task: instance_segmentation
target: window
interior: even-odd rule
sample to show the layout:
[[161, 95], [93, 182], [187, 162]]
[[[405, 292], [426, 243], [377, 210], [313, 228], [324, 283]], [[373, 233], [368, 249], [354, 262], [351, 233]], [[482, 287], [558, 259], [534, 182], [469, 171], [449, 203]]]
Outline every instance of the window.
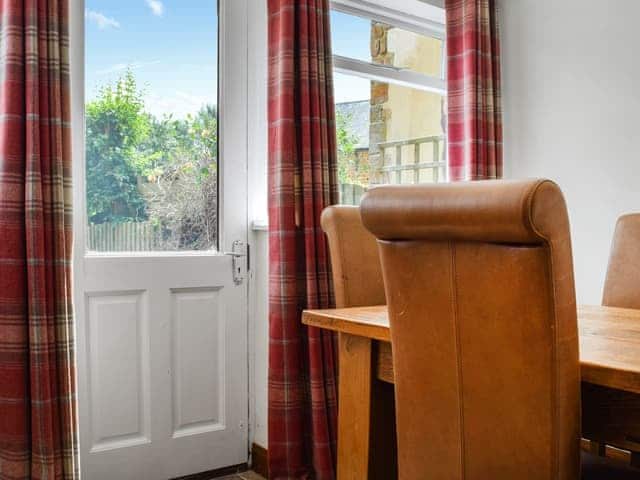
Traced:
[[332, 42], [334, 54], [334, 81], [338, 146], [339, 178], [342, 204], [358, 204], [363, 191], [371, 185], [388, 183], [399, 184], [446, 181], [446, 99], [444, 63], [445, 55], [444, 26], [427, 20], [421, 22], [414, 16], [395, 11], [391, 17], [386, 10], [374, 7], [366, 8], [367, 3], [335, 1], [332, 12]]
[[218, 0], [193, 0], [184, 5], [179, 2], [110, 0], [86, 0], [85, 20], [86, 158], [86, 248], [92, 252], [129, 251], [187, 251], [216, 249], [218, 242]]

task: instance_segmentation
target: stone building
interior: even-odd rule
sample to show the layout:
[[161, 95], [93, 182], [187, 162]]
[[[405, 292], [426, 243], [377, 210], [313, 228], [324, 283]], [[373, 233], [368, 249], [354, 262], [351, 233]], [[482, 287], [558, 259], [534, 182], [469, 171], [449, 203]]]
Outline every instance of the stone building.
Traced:
[[[359, 164], [368, 166], [368, 184], [389, 183], [410, 183], [436, 181], [445, 179], [444, 162], [446, 150], [443, 131], [446, 127], [446, 111], [445, 100], [441, 95], [407, 87], [375, 81], [370, 81], [370, 102], [347, 102], [336, 106], [338, 114], [349, 115], [351, 132], [359, 139], [354, 154], [360, 158]], [[391, 27], [379, 22], [371, 22], [370, 46], [371, 62], [396, 68], [407, 69], [437, 78], [443, 75], [444, 47], [442, 40]], [[434, 166], [437, 161], [443, 165]]]

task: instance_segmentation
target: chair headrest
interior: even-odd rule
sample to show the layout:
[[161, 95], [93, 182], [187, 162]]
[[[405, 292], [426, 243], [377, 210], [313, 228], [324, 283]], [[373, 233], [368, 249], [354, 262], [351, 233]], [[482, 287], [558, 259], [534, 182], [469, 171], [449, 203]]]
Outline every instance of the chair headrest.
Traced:
[[412, 185], [408, 186], [390, 185], [372, 188], [365, 195], [361, 204], [361, 214], [364, 225], [380, 240], [429, 240], [440, 241], [447, 240], [497, 243], [540, 244], [547, 242], [556, 235], [566, 235], [568, 231], [568, 219], [564, 197], [558, 185], [547, 179], [527, 180], [493, 180], [439, 184]]

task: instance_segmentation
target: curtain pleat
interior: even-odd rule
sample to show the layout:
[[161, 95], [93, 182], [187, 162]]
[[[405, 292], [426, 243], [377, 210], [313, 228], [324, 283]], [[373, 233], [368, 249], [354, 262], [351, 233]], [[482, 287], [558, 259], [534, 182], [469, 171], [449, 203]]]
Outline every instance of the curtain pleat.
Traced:
[[33, 479], [78, 479], [75, 366], [71, 277], [72, 237], [71, 133], [70, 118], [68, 0], [0, 0], [0, 373], [0, 480]]
[[499, 25], [495, 0], [446, 0], [447, 87], [448, 91], [448, 126], [447, 131], [449, 180], [474, 180], [502, 178], [502, 136]]
[[328, 250], [324, 234], [320, 226], [320, 214], [325, 207], [338, 202], [337, 165], [329, 20], [330, 9], [328, 0], [269, 0], [269, 320], [270, 328], [269, 351], [269, 466], [271, 479], [335, 479], [337, 407], [337, 348], [335, 334], [301, 325], [301, 311], [305, 308], [321, 308], [330, 306], [332, 299]]

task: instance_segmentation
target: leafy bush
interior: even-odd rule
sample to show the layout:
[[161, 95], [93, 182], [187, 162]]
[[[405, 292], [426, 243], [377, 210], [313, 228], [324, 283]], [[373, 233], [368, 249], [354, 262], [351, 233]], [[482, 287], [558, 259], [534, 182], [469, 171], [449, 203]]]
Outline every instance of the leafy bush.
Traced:
[[162, 250], [215, 248], [217, 237], [217, 112], [215, 106], [205, 106], [194, 116], [189, 115], [186, 119], [175, 119], [168, 115], [160, 119], [146, 112], [144, 103], [145, 91], [138, 88], [134, 75], [129, 69], [120, 79], [101, 88], [96, 99], [86, 105], [87, 214], [90, 223], [116, 223], [150, 221], [161, 230]]
[[207, 106], [200, 110], [195, 117], [188, 116], [186, 120], [174, 120], [169, 117], [154, 122], [147, 149], [154, 160], [149, 166], [147, 177], [148, 183], [144, 188], [148, 211], [152, 219], [161, 227], [166, 244], [165, 249], [206, 249], [216, 245], [217, 235], [217, 113], [215, 107]]
[[352, 116], [347, 113], [342, 113], [336, 110], [336, 132], [338, 151], [338, 180], [340, 184], [355, 185], [365, 187], [369, 187], [369, 182], [370, 164], [368, 158], [368, 149], [361, 155], [356, 149], [358, 138], [354, 131], [352, 124]]
[[150, 116], [144, 113], [144, 93], [137, 89], [135, 80], [130, 70], [114, 84], [109, 84], [101, 88], [97, 99], [86, 105], [86, 198], [88, 219], [92, 223], [139, 221], [147, 219], [146, 204], [138, 187], [139, 166], [142, 162], [139, 146], [149, 134], [151, 123]]

